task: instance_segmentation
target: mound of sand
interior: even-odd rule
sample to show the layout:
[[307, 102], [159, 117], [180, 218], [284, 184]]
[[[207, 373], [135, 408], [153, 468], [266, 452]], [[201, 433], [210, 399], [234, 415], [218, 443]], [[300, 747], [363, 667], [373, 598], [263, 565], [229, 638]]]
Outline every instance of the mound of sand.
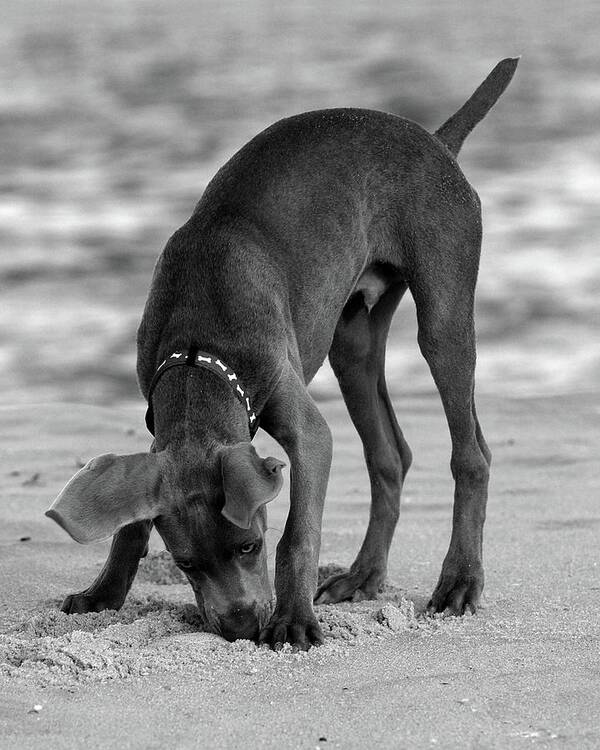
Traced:
[[[376, 600], [318, 606], [316, 611], [326, 639], [325, 646], [308, 654], [296, 654], [288, 646], [276, 654], [249, 641], [228, 642], [216, 635], [204, 632], [196, 608], [189, 604], [177, 604], [159, 591], [180, 584], [183, 578], [167, 552], [150, 553], [140, 566], [138, 589], [154, 589], [145, 595], [132, 594], [119, 612], [109, 610], [98, 613], [67, 615], [59, 611], [58, 603], [0, 636], [0, 674], [34, 681], [42, 685], [53, 685], [71, 688], [80, 683], [98, 682], [159, 673], [187, 671], [192, 667], [201, 668], [204, 676], [209, 680], [211, 668], [226, 661], [239, 670], [258, 669], [260, 664], [275, 658], [296, 660], [324, 658], [326, 652], [355, 645], [368, 639], [390, 638], [409, 631], [429, 634], [438, 624], [438, 620], [416, 616], [413, 602], [404, 598], [400, 589], [387, 585]], [[339, 570], [339, 566], [325, 566], [320, 571], [320, 580]]]
[[185, 576], [176, 566], [169, 552], [165, 550], [157, 552], [151, 552], [141, 561], [136, 578], [137, 583], [141, 582], [160, 585], [179, 584], [183, 584], [187, 583]]

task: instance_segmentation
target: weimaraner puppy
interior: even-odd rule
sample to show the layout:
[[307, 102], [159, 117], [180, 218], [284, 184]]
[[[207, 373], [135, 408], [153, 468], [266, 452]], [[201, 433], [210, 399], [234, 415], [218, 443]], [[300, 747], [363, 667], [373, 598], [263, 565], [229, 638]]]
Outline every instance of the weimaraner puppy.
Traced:
[[[121, 456], [109, 454], [91, 460], [66, 486], [48, 512], [75, 540], [85, 543], [114, 536], [109, 557], [99, 577], [84, 591], [66, 597], [63, 612], [86, 612], [122, 606], [154, 525], [192, 586], [207, 627], [229, 639], [250, 638], [277, 648], [287, 642], [302, 650], [323, 642], [312, 603], [338, 602], [356, 594], [374, 596], [386, 576], [388, 552], [399, 513], [400, 490], [412, 456], [398, 424], [386, 388], [384, 364], [386, 340], [393, 313], [407, 288], [416, 302], [419, 345], [439, 390], [452, 438], [451, 468], [455, 483], [453, 526], [449, 549], [429, 605], [431, 612], [475, 610], [483, 588], [482, 537], [491, 457], [477, 419], [474, 401], [475, 344], [473, 306], [482, 232], [480, 202], [455, 160], [464, 139], [494, 104], [512, 78], [518, 59], [502, 60], [460, 110], [432, 134], [403, 117], [362, 109], [335, 109], [309, 112], [279, 121], [252, 139], [214, 176], [189, 220], [170, 238], [157, 264], [138, 334], [138, 377], [148, 404], [147, 424], [156, 437], [150, 453]], [[328, 355], [349, 412], [362, 441], [371, 485], [372, 503], [367, 535], [352, 567], [316, 587], [322, 513], [331, 461], [331, 432], [306, 387]], [[266, 505], [281, 491], [283, 461], [259, 457], [251, 441], [259, 423], [285, 450], [291, 467], [291, 507], [277, 551], [274, 600], [265, 565]]]

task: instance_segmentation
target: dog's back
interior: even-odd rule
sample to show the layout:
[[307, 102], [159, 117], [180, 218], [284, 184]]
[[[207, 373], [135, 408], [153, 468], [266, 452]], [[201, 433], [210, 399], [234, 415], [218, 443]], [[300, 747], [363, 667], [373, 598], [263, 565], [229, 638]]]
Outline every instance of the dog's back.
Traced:
[[[261, 317], [272, 344], [283, 335], [304, 365], [304, 375], [309, 380], [326, 356], [336, 322], [361, 273], [372, 264], [392, 265], [396, 273], [407, 273], [414, 264], [415, 237], [423, 237], [445, 225], [477, 223], [477, 198], [446, 146], [416, 123], [394, 115], [361, 109], [336, 109], [311, 112], [282, 120], [255, 137], [220, 170], [208, 186], [192, 217], [170, 240], [157, 267], [152, 292], [140, 331], [140, 351], [144, 354], [139, 377], [143, 385], [170, 348], [183, 346], [183, 341], [198, 340], [198, 344], [213, 352], [226, 335], [230, 347], [238, 336], [243, 347], [249, 310]], [[302, 323], [313, 318], [318, 304], [319, 325], [314, 330]], [[254, 354], [246, 350], [241, 358], [255, 371]]]

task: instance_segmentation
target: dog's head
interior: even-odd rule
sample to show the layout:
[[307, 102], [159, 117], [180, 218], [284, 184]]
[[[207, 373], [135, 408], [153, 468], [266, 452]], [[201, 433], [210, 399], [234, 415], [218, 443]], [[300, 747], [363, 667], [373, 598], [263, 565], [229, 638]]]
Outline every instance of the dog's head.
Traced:
[[275, 498], [283, 486], [282, 462], [272, 457], [260, 458], [251, 443], [218, 446], [203, 462], [165, 451], [121, 456], [108, 454], [93, 459], [69, 481], [46, 514], [58, 523], [79, 543], [88, 543], [108, 538], [121, 528], [134, 522], [151, 519], [179, 568], [184, 572], [193, 588], [199, 608], [208, 627], [228, 639], [255, 638], [271, 613], [272, 592], [267, 573], [265, 538], [266, 520], [266, 503]]

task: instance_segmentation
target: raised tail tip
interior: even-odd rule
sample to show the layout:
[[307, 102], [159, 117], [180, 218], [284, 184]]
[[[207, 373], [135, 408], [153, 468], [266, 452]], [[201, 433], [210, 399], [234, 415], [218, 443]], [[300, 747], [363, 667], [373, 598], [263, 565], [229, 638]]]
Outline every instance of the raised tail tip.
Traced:
[[499, 62], [496, 67], [506, 64], [512, 64], [516, 69], [516, 67], [522, 56], [520, 54], [513, 57], [508, 57], [501, 60]]
[[435, 132], [436, 137], [443, 142], [453, 154], [457, 155], [464, 141], [473, 128], [480, 122], [502, 94], [512, 79], [521, 58], [521, 55], [513, 57], [507, 57], [498, 62], [486, 78], [462, 107]]
[[497, 72], [508, 76], [507, 85], [512, 77], [521, 59], [521, 54], [514, 57], [508, 57], [500, 60], [491, 72], [490, 76]]

